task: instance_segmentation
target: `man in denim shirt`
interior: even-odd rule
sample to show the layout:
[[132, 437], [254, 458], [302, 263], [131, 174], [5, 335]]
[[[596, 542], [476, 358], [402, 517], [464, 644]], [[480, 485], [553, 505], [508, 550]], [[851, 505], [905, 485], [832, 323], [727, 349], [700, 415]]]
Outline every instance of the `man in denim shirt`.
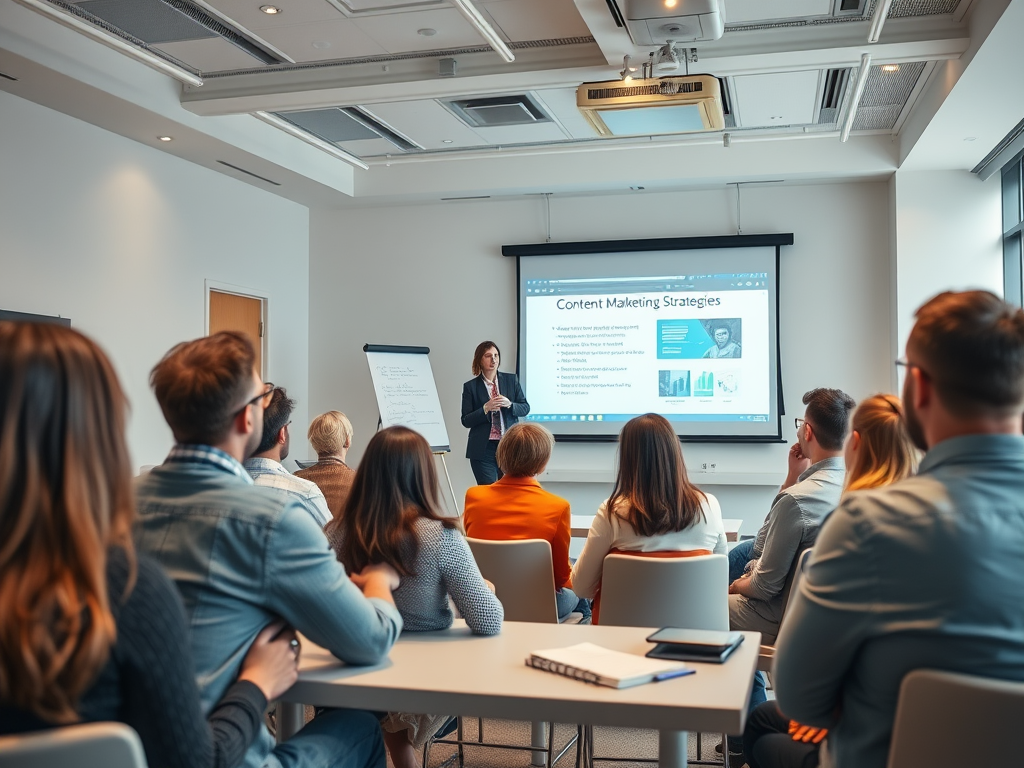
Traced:
[[778, 705], [785, 716], [806, 725], [830, 729], [822, 763], [842, 768], [885, 768], [900, 685], [908, 671], [929, 668], [1009, 680], [1024, 681], [1024, 439], [1021, 435], [1021, 414], [1024, 409], [1024, 312], [983, 291], [940, 294], [920, 308], [906, 347], [906, 377], [903, 400], [908, 431], [919, 448], [927, 451], [916, 476], [880, 489], [854, 492], [827, 518], [779, 635], [774, 665]]
[[[374, 664], [385, 658], [403, 625], [390, 593], [398, 584], [397, 574], [387, 566], [372, 566], [349, 578], [332, 553], [320, 528], [298, 501], [281, 490], [256, 488], [241, 462], [255, 450], [262, 436], [263, 412], [274, 392], [256, 374], [253, 345], [240, 333], [225, 332], [174, 347], [152, 371], [151, 383], [177, 443], [163, 464], [138, 480], [138, 548], [159, 560], [176, 583], [185, 602], [197, 675], [205, 711], [209, 711], [237, 676], [244, 656], [259, 630], [278, 617], [349, 664]], [[368, 712], [333, 710], [321, 714], [290, 740], [277, 747], [266, 729], [246, 754], [245, 768], [299, 768], [306, 766], [349, 768], [385, 768], [385, 754], [377, 720]]]

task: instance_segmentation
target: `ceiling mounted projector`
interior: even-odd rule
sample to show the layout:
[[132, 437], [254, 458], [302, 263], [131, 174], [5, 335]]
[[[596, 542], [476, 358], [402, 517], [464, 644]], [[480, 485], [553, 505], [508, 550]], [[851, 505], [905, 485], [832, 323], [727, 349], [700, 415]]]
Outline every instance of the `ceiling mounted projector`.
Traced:
[[718, 40], [724, 33], [724, 20], [720, 5], [722, 0], [626, 0], [624, 14], [629, 34], [636, 45], [659, 45], [670, 39], [676, 42], [685, 43]]

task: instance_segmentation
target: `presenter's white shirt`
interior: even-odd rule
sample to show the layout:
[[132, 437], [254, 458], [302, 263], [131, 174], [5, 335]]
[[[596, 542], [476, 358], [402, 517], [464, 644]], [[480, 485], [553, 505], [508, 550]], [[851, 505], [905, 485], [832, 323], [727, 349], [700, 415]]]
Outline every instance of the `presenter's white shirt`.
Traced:
[[702, 549], [709, 550], [716, 554], [727, 554], [728, 549], [720, 505], [714, 495], [708, 494], [702, 508], [703, 515], [690, 527], [680, 531], [646, 537], [637, 534], [628, 521], [609, 511], [607, 500], [601, 504], [592, 524], [583, 549], [572, 570], [572, 589], [579, 597], [592, 598], [601, 581], [604, 558], [611, 549], [646, 552], [663, 551], [686, 551]]

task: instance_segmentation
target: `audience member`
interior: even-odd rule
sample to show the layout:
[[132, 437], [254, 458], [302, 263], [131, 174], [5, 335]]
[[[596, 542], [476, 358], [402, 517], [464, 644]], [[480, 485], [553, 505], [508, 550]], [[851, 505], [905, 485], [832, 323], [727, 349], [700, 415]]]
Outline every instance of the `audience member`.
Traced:
[[262, 436], [254, 454], [245, 460], [243, 465], [253, 479], [256, 486], [280, 489], [295, 497], [321, 528], [329, 522], [331, 515], [324, 495], [315, 483], [292, 474], [281, 464], [290, 453], [290, 432], [291, 416], [296, 403], [288, 397], [284, 387], [272, 387], [270, 401], [264, 410]]
[[342, 513], [356, 473], [345, 462], [346, 456], [351, 444], [353, 429], [350, 421], [346, 415], [338, 411], [330, 411], [314, 418], [308, 430], [307, 438], [319, 457], [316, 464], [296, 472], [296, 476], [315, 483], [323, 493], [332, 516], [336, 518]]
[[551, 545], [557, 614], [560, 621], [578, 608], [586, 617], [590, 612], [589, 605], [571, 590], [569, 547], [571, 536], [570, 502], [543, 489], [536, 478], [547, 466], [554, 443], [551, 433], [541, 425], [531, 422], [521, 422], [509, 428], [497, 446], [496, 461], [504, 476], [491, 485], [480, 485], [469, 488], [465, 498], [463, 522], [468, 537], [490, 540], [543, 539]]
[[[138, 547], [163, 563], [182, 593], [205, 709], [221, 698], [237, 674], [245, 651], [264, 625], [279, 617], [348, 664], [374, 664], [386, 656], [403, 625], [390, 593], [399, 576], [386, 564], [370, 565], [348, 577], [326, 544], [323, 531], [294, 497], [256, 488], [241, 463], [258, 447], [263, 430], [263, 412], [273, 398], [273, 386], [263, 384], [255, 369], [255, 354], [249, 339], [240, 333], [224, 332], [175, 346], [154, 368], [150, 377], [156, 397], [177, 442], [164, 463], [137, 480], [139, 519], [136, 526]], [[369, 712], [333, 710], [321, 713], [290, 740], [276, 747], [266, 728], [246, 756], [245, 766], [323, 766], [384, 768], [385, 756], [377, 721]]]
[[922, 667], [1018, 681], [1024, 680], [1024, 448], [1020, 422], [1024, 404], [1024, 313], [985, 291], [940, 294], [919, 309], [907, 343], [903, 400], [908, 431], [916, 446], [926, 451], [917, 475], [887, 488], [850, 494], [830, 516], [793, 600], [777, 646], [774, 679], [779, 706], [787, 716], [814, 727], [829, 728], [828, 761], [839, 768], [882, 768], [886, 765], [900, 683], [908, 672]]
[[[917, 453], [907, 430], [901, 401], [896, 396], [880, 394], [869, 397], [859, 404], [851, 419], [851, 430], [845, 444], [844, 457], [847, 469], [844, 498], [851, 492], [886, 486], [910, 476], [916, 469]], [[803, 725], [785, 717], [773, 699], [760, 704], [749, 717], [743, 738], [743, 750], [750, 768], [816, 768], [819, 763], [820, 744], [827, 734], [826, 729]]]
[[626, 552], [640, 556], [669, 557], [702, 554], [726, 554], [727, 546], [720, 507], [716, 498], [699, 490], [688, 479], [679, 440], [668, 421], [660, 415], [650, 413], [635, 418], [626, 423], [619, 436], [619, 467], [612, 494], [598, 509], [583, 549], [572, 570], [571, 578], [574, 591], [581, 597], [594, 598], [593, 621], [599, 623], [599, 596], [604, 557], [609, 554]]
[[135, 512], [125, 428], [127, 402], [107, 356], [87, 337], [60, 325], [0, 323], [0, 615], [0, 734], [20, 733], [82, 722], [119, 720], [133, 727], [140, 735], [149, 767], [237, 766], [260, 731], [266, 702], [281, 695], [297, 679], [297, 655], [289, 643], [295, 637], [280, 621], [261, 630], [219, 696], [211, 697], [207, 719], [202, 713], [180, 595], [157, 563], [134, 550], [130, 532]]
[[[503, 619], [503, 606], [486, 585], [466, 541], [457, 528], [457, 519], [444, 516], [441, 508], [436, 470], [429, 445], [419, 433], [397, 425], [376, 433], [366, 448], [343, 514], [328, 525], [327, 532], [340, 560], [350, 572], [358, 572], [371, 564], [385, 563], [400, 574], [401, 580], [393, 595], [407, 631], [444, 630], [452, 625], [453, 615], [449, 605], [449, 596], [473, 633], [485, 635], [499, 634]], [[396, 768], [414, 768], [420, 764], [416, 753], [447, 720], [447, 716], [389, 713], [382, 723], [389, 754]]]

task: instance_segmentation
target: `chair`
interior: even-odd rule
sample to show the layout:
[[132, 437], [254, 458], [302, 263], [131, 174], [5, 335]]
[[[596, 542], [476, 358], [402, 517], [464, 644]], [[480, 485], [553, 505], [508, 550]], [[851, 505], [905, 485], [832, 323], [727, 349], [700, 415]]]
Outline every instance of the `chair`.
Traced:
[[56, 728], [43, 732], [24, 735], [0, 737], [0, 768], [99, 768], [146, 768], [147, 764], [142, 744], [136, 732], [125, 724], [114, 722], [102, 722]]
[[958, 768], [964, 765], [1019, 765], [1021, 760], [1019, 744], [1013, 736], [1024, 717], [1024, 683], [932, 670], [915, 670], [905, 676], [901, 684], [887, 768]]
[[[551, 549], [549, 542], [538, 539], [516, 540], [483, 540], [466, 537], [483, 577], [494, 585], [496, 595], [503, 606], [505, 620], [538, 623], [558, 623]], [[545, 748], [544, 723], [531, 723], [532, 737], [530, 746], [484, 743], [483, 722], [480, 718], [477, 741], [463, 740], [463, 721], [459, 717], [456, 740], [436, 739], [431, 743], [457, 745], [459, 765], [464, 766], [464, 745], [471, 745], [503, 749], [526, 750], [534, 753], [534, 766], [541, 759], [550, 768], [575, 744], [577, 748], [576, 760], [579, 765], [582, 729], [578, 726], [577, 733], [561, 751], [555, 754], [555, 723], [548, 723]], [[573, 612], [561, 623], [578, 623], [583, 615]], [[428, 764], [430, 741], [424, 748], [424, 767]]]
[[[783, 608], [783, 615], [779, 626], [784, 621], [792, 594], [798, 589], [806, 565], [809, 560], [812, 547], [808, 546], [800, 549], [795, 557], [790, 570], [786, 578], [782, 592]], [[771, 672], [774, 656], [776, 636], [771, 643], [762, 643], [759, 654], [757, 666], [758, 670], [767, 673]]]
[[[723, 555], [710, 555], [657, 559], [620, 554], [607, 555], [603, 563], [601, 625], [668, 627], [729, 631], [728, 590], [728, 558]], [[618, 759], [593, 756], [593, 733], [591, 725], [584, 728], [584, 751], [591, 766], [594, 761], [613, 761]], [[698, 733], [697, 744], [697, 760], [691, 764], [707, 764], [701, 762], [701, 741]], [[728, 750], [723, 750], [724, 765], [728, 768]], [[657, 760], [630, 760], [630, 762], [657, 762]]]

